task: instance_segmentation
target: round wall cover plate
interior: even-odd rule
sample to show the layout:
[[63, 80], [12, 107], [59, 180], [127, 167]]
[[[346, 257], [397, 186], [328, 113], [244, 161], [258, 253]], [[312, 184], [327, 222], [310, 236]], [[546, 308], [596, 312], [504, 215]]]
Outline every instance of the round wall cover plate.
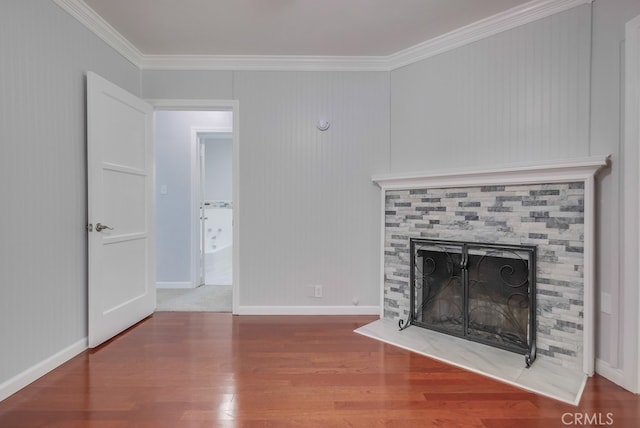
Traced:
[[326, 120], [319, 120], [317, 123], [317, 128], [321, 131], [326, 131], [330, 126], [329, 122]]

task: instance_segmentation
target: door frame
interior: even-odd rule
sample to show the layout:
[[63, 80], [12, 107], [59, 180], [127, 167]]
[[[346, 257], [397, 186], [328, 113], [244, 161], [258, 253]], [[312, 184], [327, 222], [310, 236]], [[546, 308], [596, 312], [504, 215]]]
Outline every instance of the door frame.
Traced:
[[[208, 100], [186, 99], [147, 99], [146, 101], [152, 105], [155, 111], [163, 110], [184, 111], [232, 111], [232, 187], [233, 209], [232, 217], [233, 225], [232, 238], [233, 242], [232, 259], [232, 314], [238, 314], [240, 287], [240, 227], [240, 184], [239, 179], [240, 175], [239, 148], [239, 100]], [[197, 148], [192, 151], [192, 162], [197, 162]], [[193, 185], [195, 173], [192, 168], [192, 194], [198, 191]], [[195, 268], [192, 274], [196, 275]], [[193, 262], [197, 257], [192, 257]], [[196, 248], [194, 243], [192, 250]], [[195, 275], [193, 280], [197, 281]]]
[[[192, 126], [190, 143], [191, 145], [191, 174], [192, 210], [192, 219], [199, 219], [192, 226], [191, 249], [196, 248], [199, 253], [191, 259], [192, 282], [194, 288], [206, 284], [206, 278], [204, 273], [205, 267], [203, 250], [204, 238], [204, 217], [205, 213], [201, 206], [203, 201], [203, 176], [205, 173], [203, 166], [201, 134], [231, 134], [233, 137], [233, 130], [226, 127], [200, 126]], [[232, 187], [234, 180], [232, 176]], [[232, 148], [234, 143], [232, 139]]]

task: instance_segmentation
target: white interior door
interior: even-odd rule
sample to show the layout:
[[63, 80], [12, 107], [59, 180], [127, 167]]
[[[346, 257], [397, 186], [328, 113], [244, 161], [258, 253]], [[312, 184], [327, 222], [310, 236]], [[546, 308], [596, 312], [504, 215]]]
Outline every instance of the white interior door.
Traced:
[[153, 109], [149, 104], [90, 71], [87, 76], [88, 190], [88, 273], [89, 279], [88, 302], [88, 335], [89, 347], [95, 347], [153, 313], [156, 304], [155, 287], [155, 253], [153, 211], [154, 168], [153, 157]]

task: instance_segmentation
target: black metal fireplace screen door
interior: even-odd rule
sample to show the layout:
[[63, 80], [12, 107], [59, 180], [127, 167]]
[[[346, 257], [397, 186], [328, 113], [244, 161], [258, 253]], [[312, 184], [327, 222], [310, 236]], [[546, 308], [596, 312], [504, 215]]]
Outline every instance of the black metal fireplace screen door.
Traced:
[[527, 368], [536, 358], [535, 342], [536, 312], [535, 294], [536, 246], [508, 245], [420, 239], [412, 238], [410, 242], [410, 310], [408, 320], [400, 320], [400, 330], [413, 325], [437, 331], [524, 355]]

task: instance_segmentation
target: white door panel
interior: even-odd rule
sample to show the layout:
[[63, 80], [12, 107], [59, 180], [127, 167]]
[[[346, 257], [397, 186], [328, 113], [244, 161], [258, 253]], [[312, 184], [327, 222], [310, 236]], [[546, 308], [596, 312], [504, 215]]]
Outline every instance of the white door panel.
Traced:
[[137, 202], [145, 199], [145, 194], [147, 186], [147, 177], [139, 173], [132, 174], [127, 172], [105, 169], [103, 172], [103, 180], [105, 200], [111, 203], [104, 207], [104, 219], [119, 225], [118, 229], [113, 231], [116, 236], [133, 233], [146, 233], [147, 207], [143, 204]]
[[124, 241], [114, 241], [104, 244], [102, 266], [100, 270], [106, 283], [110, 284], [110, 287], [104, 289], [103, 299], [105, 312], [108, 312], [118, 307], [123, 303], [131, 301], [143, 297], [146, 292], [146, 276], [143, 271], [137, 267], [135, 261], [141, 258], [146, 258], [146, 245], [143, 239], [134, 240], [128, 239]]
[[[153, 165], [153, 109], [149, 104], [93, 73], [87, 74], [88, 137], [88, 215], [90, 227], [88, 238], [89, 262], [89, 347], [95, 347], [153, 313], [155, 306], [155, 286], [153, 204], [154, 172]], [[108, 227], [98, 231], [98, 223]]]
[[118, 165], [124, 165], [142, 170], [146, 170], [147, 159], [145, 153], [146, 145], [144, 140], [147, 132], [146, 123], [140, 120], [146, 113], [141, 106], [133, 105], [130, 100], [112, 97], [103, 91], [100, 103], [101, 113], [110, 118], [107, 122], [100, 124], [100, 131], [110, 135], [110, 143], [108, 149], [103, 154], [103, 162]]

